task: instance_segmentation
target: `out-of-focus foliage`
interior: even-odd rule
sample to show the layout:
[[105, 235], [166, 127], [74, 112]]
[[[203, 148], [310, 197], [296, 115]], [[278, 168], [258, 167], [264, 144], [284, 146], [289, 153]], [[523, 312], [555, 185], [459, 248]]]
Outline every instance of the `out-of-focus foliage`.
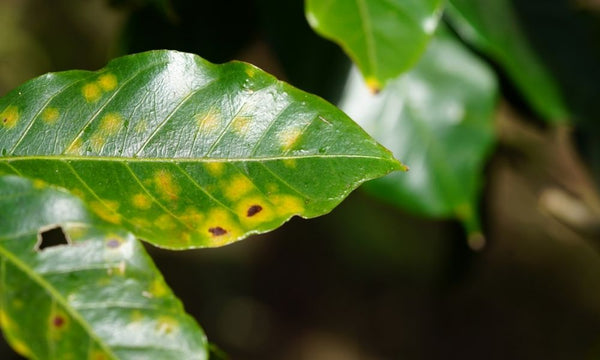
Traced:
[[482, 185], [482, 167], [494, 140], [493, 119], [497, 89], [495, 77], [490, 69], [455, 39], [444, 31], [439, 31], [423, 57], [414, 69], [391, 82], [383, 92], [372, 96], [354, 72], [351, 76], [339, 107], [357, 120], [370, 133], [410, 165], [410, 171], [402, 176], [390, 175], [369, 184], [368, 188], [381, 198], [409, 210], [423, 215], [437, 217], [455, 217], [461, 220], [470, 232], [480, 231], [478, 215], [478, 200]]

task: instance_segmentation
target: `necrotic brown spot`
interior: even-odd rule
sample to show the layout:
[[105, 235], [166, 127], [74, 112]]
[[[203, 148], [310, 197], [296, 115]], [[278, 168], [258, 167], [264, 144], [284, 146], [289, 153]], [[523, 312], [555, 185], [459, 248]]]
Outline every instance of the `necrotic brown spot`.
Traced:
[[53, 326], [57, 327], [58, 328], [62, 327], [65, 323], [65, 319], [61, 316], [60, 315], [56, 315], [53, 319], [52, 322]]
[[254, 216], [255, 215], [263, 210], [262, 206], [258, 205], [253, 205], [249, 207], [247, 211], [247, 216], [250, 217]]
[[209, 232], [214, 236], [221, 236], [226, 234], [227, 232], [228, 231], [219, 226], [216, 227], [213, 227], [208, 229]]

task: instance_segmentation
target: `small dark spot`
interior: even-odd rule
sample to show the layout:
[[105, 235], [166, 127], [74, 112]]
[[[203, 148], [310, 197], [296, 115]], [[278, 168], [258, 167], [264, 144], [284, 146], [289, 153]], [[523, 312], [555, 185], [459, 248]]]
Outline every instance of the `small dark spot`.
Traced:
[[214, 236], [221, 236], [226, 234], [227, 232], [228, 231], [219, 226], [216, 227], [213, 227], [208, 229], [209, 232]]
[[8, 119], [9, 118], [3, 118], [2, 122], [5, 123], [7, 123]]
[[121, 242], [117, 239], [111, 238], [113, 239], [108, 239], [106, 245], [110, 248], [118, 248], [121, 244]]
[[35, 250], [38, 251], [51, 247], [65, 245], [70, 245], [62, 228], [60, 226], [51, 229], [40, 232], [38, 235], [39, 242], [36, 245]]
[[263, 207], [259, 205], [253, 205], [249, 207], [247, 211], [247, 217], [251, 217], [255, 215], [263, 210]]
[[52, 320], [52, 324], [53, 326], [58, 328], [62, 327], [65, 323], [65, 318], [59, 315], [55, 315]]

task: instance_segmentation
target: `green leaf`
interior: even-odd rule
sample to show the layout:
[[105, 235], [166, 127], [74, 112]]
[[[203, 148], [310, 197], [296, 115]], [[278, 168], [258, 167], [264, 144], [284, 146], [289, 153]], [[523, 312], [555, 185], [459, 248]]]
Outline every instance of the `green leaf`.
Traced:
[[378, 144], [339, 109], [319, 98], [301, 91], [279, 81], [255, 67], [241, 62], [214, 65], [194, 55], [170, 51], [154, 51], [118, 58], [98, 72], [72, 71], [42, 76], [19, 87], [0, 100], [0, 172], [41, 180], [68, 189], [88, 203], [91, 209], [104, 220], [121, 226], [149, 242], [166, 248], [186, 248], [223, 245], [252, 234], [272, 230], [294, 215], [313, 217], [327, 213], [362, 182], [402, 168], [389, 151]]
[[[12, 176], [2, 176], [0, 180], [0, 323], [8, 341], [17, 352], [26, 357], [38, 359], [207, 359], [207, 344], [204, 334], [194, 320], [185, 313], [180, 302], [173, 294], [141, 245], [132, 234], [118, 229], [90, 214], [81, 201], [73, 195], [40, 182]], [[71, 243], [39, 249], [40, 231], [60, 226]]]
[[306, 0], [306, 16], [312, 27], [320, 34], [340, 44], [360, 69], [368, 85], [374, 92], [384, 87], [388, 80], [394, 78], [414, 65], [425, 49], [427, 43], [436, 29], [444, 0]]
[[376, 138], [391, 149], [395, 155], [404, 158], [411, 171], [402, 176], [390, 175], [369, 184], [368, 188], [384, 199], [419, 214], [438, 217], [457, 217], [463, 221], [470, 232], [479, 230], [477, 214], [477, 201], [482, 179], [482, 166], [493, 142], [494, 136], [492, 121], [497, 89], [493, 73], [457, 41], [441, 32], [432, 42], [428, 50], [418, 65], [410, 72], [393, 81], [382, 93], [376, 96], [370, 95], [356, 73], [352, 74], [340, 107], [356, 119]]
[[510, 0], [449, 0], [448, 12], [450, 22], [462, 37], [479, 48], [493, 58], [502, 66], [534, 110], [545, 119], [552, 122], [561, 122], [569, 119], [569, 112], [558, 83], [552, 74], [545, 66], [543, 59], [538, 56], [528, 40], [528, 35], [520, 24]]

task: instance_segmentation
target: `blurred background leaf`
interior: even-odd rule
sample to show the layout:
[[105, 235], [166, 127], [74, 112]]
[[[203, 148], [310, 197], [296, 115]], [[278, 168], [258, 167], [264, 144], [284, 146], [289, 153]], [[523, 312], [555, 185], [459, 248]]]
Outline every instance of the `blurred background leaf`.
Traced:
[[426, 216], [458, 218], [464, 223], [469, 233], [481, 232], [478, 216], [478, 201], [482, 186], [482, 169], [494, 141], [493, 117], [497, 94], [496, 81], [491, 69], [474, 56], [450, 34], [440, 29], [424, 55], [414, 69], [392, 81], [384, 91], [377, 95], [371, 95], [354, 70], [351, 74], [340, 107], [361, 124], [370, 133], [390, 149], [409, 166], [410, 171], [402, 177], [393, 175], [369, 183], [367, 188], [383, 200], [396, 204], [404, 209]]

